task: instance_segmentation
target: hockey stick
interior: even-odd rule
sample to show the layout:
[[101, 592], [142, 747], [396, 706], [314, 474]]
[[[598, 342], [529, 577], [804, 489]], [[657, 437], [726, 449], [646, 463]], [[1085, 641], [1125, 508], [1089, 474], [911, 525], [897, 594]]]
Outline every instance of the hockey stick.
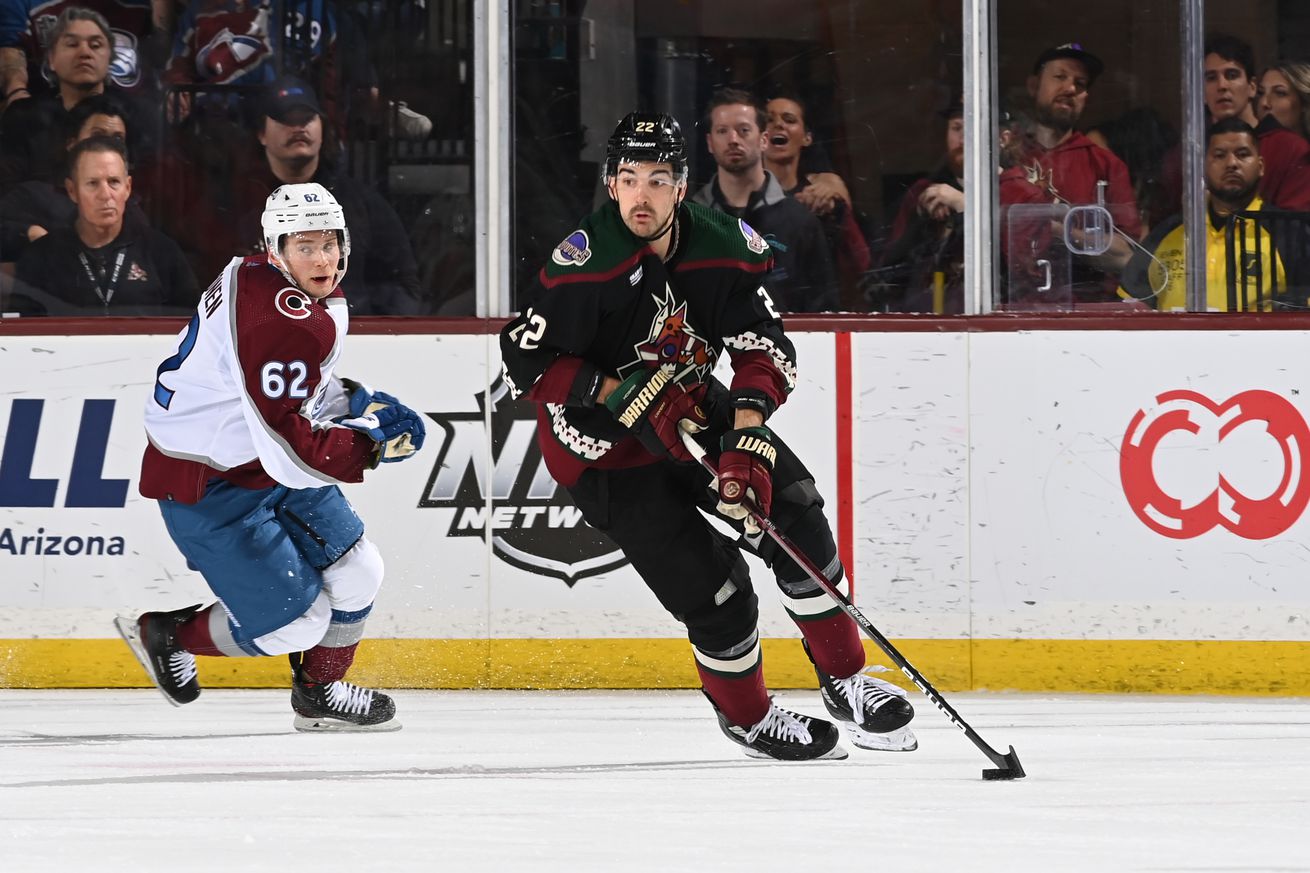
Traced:
[[[928, 681], [895, 647], [832, 583], [821, 570], [784, 535], [771, 520], [747, 503], [747, 507], [754, 522], [833, 599], [842, 610], [854, 620], [891, 660], [919, 689], [996, 767], [982, 770], [984, 780], [1010, 780], [1023, 778], [1026, 774], [1012, 745], [1005, 755], [993, 749], [955, 710]], [[717, 470], [707, 457], [704, 450], [685, 429], [681, 434], [684, 445], [691, 454], [709, 473], [717, 478]]]

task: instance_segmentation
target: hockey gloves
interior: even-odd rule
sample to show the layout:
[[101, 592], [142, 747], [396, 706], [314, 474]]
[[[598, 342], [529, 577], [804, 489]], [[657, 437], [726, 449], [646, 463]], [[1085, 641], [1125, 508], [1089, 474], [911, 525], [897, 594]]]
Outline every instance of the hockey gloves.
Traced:
[[425, 437], [425, 427], [421, 415], [406, 407], [394, 396], [382, 391], [375, 391], [362, 383], [343, 377], [340, 382], [347, 395], [349, 415], [335, 420], [340, 424], [366, 433], [379, 444], [377, 462], [393, 462], [405, 459], [420, 449]]
[[696, 399], [673, 380], [672, 376], [662, 368], [649, 368], [633, 373], [617, 386], [604, 402], [615, 418], [635, 436], [648, 451], [657, 456], [667, 455], [678, 461], [693, 462], [693, 458], [682, 444], [679, 427], [692, 433], [703, 430], [708, 422]]
[[342, 386], [348, 395], [349, 413], [348, 418], [356, 418], [367, 414], [369, 404], [376, 404], [380, 407], [390, 405], [402, 405], [398, 398], [385, 392], [375, 391], [363, 384], [347, 378], [341, 378]]
[[403, 460], [416, 452], [422, 447], [425, 436], [425, 426], [420, 414], [399, 403], [388, 405], [374, 400], [365, 406], [363, 414], [342, 420], [341, 425], [365, 432], [378, 446], [377, 461], [382, 462], [394, 462]]
[[768, 427], [757, 426], [731, 430], [721, 437], [721, 453], [718, 464], [718, 480], [719, 500], [717, 511], [725, 516], [742, 521], [748, 534], [754, 535], [760, 532], [746, 505], [747, 502], [761, 515], [767, 516], [771, 510], [772, 476], [777, 452], [771, 441], [772, 435]]

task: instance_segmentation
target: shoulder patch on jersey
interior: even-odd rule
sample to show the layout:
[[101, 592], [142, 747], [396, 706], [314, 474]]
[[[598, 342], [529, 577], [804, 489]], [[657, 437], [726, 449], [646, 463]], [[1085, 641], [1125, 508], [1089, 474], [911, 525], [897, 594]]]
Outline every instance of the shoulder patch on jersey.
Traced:
[[591, 256], [590, 242], [586, 231], [578, 229], [565, 238], [552, 252], [552, 261], [561, 266], [583, 266]]
[[299, 289], [291, 287], [284, 287], [276, 293], [274, 301], [277, 311], [286, 317], [296, 320], [302, 320], [308, 318], [311, 314], [310, 303]]
[[742, 219], [738, 219], [738, 225], [749, 249], [756, 254], [762, 254], [767, 250], [768, 244], [763, 237]]

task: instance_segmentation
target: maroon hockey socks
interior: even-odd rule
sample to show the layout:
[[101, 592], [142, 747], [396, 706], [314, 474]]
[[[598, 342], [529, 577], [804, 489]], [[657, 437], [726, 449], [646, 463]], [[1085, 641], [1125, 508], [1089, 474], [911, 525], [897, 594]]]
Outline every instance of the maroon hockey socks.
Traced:
[[211, 628], [211, 620], [220, 619], [225, 630], [227, 620], [226, 615], [216, 603], [202, 609], [178, 627], [176, 637], [179, 645], [186, 651], [194, 655], [222, 657], [227, 654], [216, 646]]
[[843, 612], [837, 610], [834, 614], [822, 618], [806, 620], [793, 616], [807, 643], [816, 666], [825, 673], [836, 678], [846, 678], [862, 670], [867, 661], [857, 624]]
[[759, 642], [754, 638], [746, 650], [738, 654], [724, 653], [708, 654], [693, 645], [695, 662], [704, 690], [727, 719], [735, 725], [748, 728], [763, 719], [771, 707], [764, 680]]
[[334, 647], [319, 645], [307, 650], [303, 653], [300, 667], [301, 675], [306, 682], [322, 684], [329, 684], [343, 679], [353, 662], [358, 644], [354, 643], [346, 646]]

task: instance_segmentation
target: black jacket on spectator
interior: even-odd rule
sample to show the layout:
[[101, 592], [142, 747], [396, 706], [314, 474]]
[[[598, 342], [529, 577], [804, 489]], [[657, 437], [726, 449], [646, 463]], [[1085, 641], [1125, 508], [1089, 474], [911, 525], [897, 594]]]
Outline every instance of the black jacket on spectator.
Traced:
[[[328, 188], [342, 206], [351, 241], [351, 251], [346, 275], [342, 284], [352, 315], [406, 315], [427, 314], [428, 308], [420, 301], [417, 264], [409, 243], [408, 233], [395, 211], [379, 192], [321, 162], [312, 180]], [[253, 187], [245, 199], [249, 210], [240, 223], [242, 239], [257, 247], [263, 238], [260, 220], [267, 195], [281, 183], [270, 175]]]
[[[0, 116], [0, 194], [20, 183], [33, 180], [58, 183], [66, 176], [63, 161], [65, 150], [66, 120], [69, 113], [58, 94], [52, 93], [21, 100], [8, 107]], [[146, 144], [148, 139], [140, 133], [150, 128], [146, 121], [158, 116], [158, 110], [127, 94], [115, 86], [109, 85], [103, 93], [116, 99], [129, 115], [126, 120], [129, 133], [129, 155], [134, 162], [150, 149]]]
[[58, 156], [64, 154], [60, 139], [67, 113], [58, 95], [49, 94], [18, 101], [0, 116], [0, 190], [6, 191], [19, 183], [31, 180], [50, 182], [57, 173], [62, 176], [62, 168], [56, 167]]
[[[25, 315], [105, 315], [128, 316], [185, 314], [194, 308], [199, 298], [199, 287], [176, 242], [145, 223], [138, 210], [128, 209], [122, 231], [114, 241], [98, 250], [86, 247], [71, 226], [57, 229], [30, 244], [17, 266], [16, 281], [6, 309]], [[102, 300], [97, 288], [109, 299]]]
[[[17, 262], [30, 244], [28, 237], [28, 228], [35, 225], [51, 231], [57, 228], [70, 227], [78, 215], [76, 206], [69, 197], [62, 183], [54, 183], [32, 180], [16, 186], [0, 199], [0, 262]], [[145, 214], [133, 198], [126, 209], [139, 220], [145, 221]]]
[[831, 311], [838, 308], [838, 291], [825, 233], [820, 221], [802, 204], [786, 195], [774, 175], [766, 171], [766, 181], [763, 188], [752, 193], [745, 209], [735, 208], [724, 202], [717, 175], [692, 198], [694, 202], [723, 211], [744, 220], [769, 243], [774, 259], [774, 266], [764, 282], [778, 307], [787, 312], [810, 312]]

